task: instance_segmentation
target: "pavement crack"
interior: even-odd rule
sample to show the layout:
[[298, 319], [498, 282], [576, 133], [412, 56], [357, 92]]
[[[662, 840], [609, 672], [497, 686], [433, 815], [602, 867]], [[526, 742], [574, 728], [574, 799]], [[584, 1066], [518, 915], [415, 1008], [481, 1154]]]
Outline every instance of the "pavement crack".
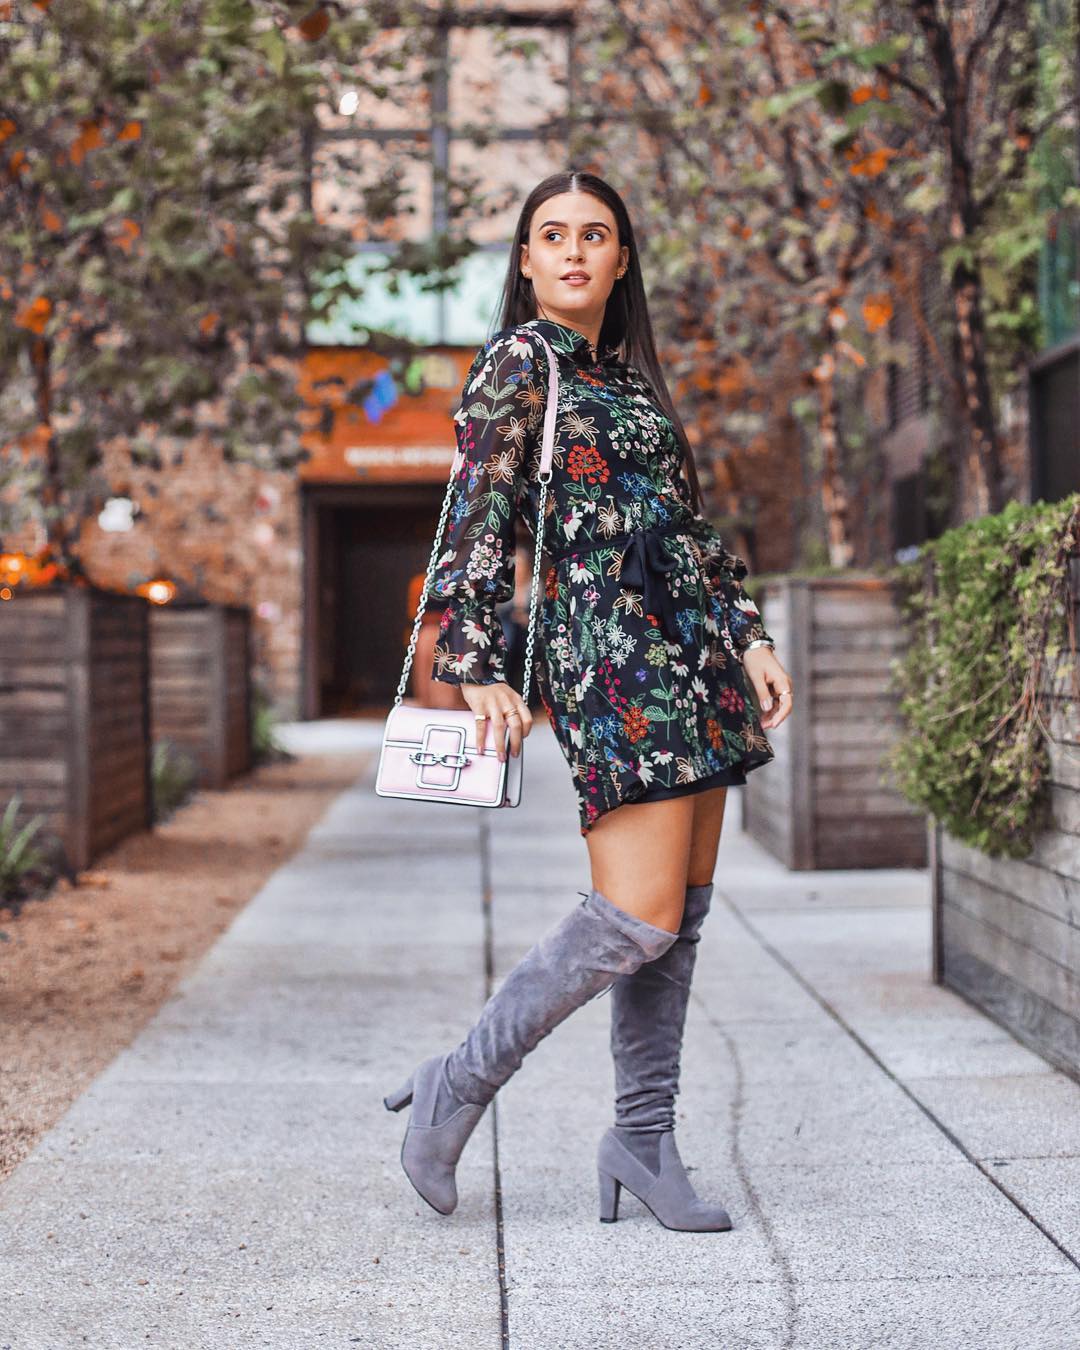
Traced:
[[752, 1211], [764, 1235], [772, 1258], [780, 1273], [784, 1304], [784, 1338], [776, 1350], [789, 1350], [794, 1346], [798, 1314], [798, 1297], [796, 1280], [790, 1264], [757, 1192], [742, 1146], [742, 1117], [746, 1101], [744, 1072], [737, 1044], [727, 1028], [715, 1018], [699, 995], [695, 991], [692, 996], [703, 1009], [706, 1020], [723, 1041], [735, 1073], [735, 1084], [730, 1103], [731, 1131], [730, 1155], [733, 1167], [745, 1191]]

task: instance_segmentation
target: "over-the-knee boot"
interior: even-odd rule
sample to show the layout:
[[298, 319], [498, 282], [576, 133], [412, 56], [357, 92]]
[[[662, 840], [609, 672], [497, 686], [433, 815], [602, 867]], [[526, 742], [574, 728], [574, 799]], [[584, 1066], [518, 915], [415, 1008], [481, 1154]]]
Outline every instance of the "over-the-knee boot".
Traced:
[[581, 902], [527, 952], [488, 1000], [477, 1022], [455, 1050], [424, 1060], [398, 1091], [383, 1099], [387, 1108], [395, 1111], [412, 1102], [412, 1109], [401, 1153], [402, 1166], [417, 1192], [440, 1213], [450, 1214], [458, 1203], [454, 1171], [462, 1150], [489, 1101], [521, 1064], [524, 1056], [574, 1010], [613, 984], [616, 979], [663, 955], [678, 936], [627, 913], [594, 888]]
[[604, 1133], [598, 1151], [601, 1220], [612, 1222], [617, 1218], [619, 1188], [624, 1185], [638, 1196], [664, 1226], [683, 1231], [725, 1231], [733, 1226], [726, 1210], [699, 1200], [686, 1174], [675, 1140], [675, 1098], [678, 1093], [682, 1042], [701, 925], [711, 905], [713, 884], [687, 887], [684, 914], [677, 939], [661, 958], [616, 981], [611, 991], [611, 1044], [616, 1086], [615, 1124]]

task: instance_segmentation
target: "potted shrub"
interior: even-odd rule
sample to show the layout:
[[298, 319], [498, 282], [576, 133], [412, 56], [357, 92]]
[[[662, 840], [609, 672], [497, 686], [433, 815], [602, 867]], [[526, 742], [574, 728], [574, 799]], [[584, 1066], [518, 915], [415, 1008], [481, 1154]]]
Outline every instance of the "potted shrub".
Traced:
[[932, 814], [933, 977], [964, 995], [1046, 1058], [1074, 1075], [1080, 1074], [1080, 672], [1077, 665], [1077, 609], [1080, 604], [1080, 493], [1059, 503], [1018, 504], [945, 533], [912, 562], [906, 608], [912, 638], [896, 677], [906, 731], [892, 758], [906, 797]]

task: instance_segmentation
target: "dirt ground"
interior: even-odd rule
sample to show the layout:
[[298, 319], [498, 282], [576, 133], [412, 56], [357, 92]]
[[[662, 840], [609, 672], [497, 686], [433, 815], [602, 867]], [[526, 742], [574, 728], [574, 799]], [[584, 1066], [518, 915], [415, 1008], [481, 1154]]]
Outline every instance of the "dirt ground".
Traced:
[[25, 902], [18, 913], [0, 906], [0, 1180], [7, 1176], [93, 1079], [130, 1041], [265, 881], [300, 845], [333, 799], [364, 771], [372, 751], [351, 754], [311, 755], [263, 766], [221, 791], [200, 791], [155, 830], [128, 837], [80, 875], [77, 887], [60, 881], [45, 898]]

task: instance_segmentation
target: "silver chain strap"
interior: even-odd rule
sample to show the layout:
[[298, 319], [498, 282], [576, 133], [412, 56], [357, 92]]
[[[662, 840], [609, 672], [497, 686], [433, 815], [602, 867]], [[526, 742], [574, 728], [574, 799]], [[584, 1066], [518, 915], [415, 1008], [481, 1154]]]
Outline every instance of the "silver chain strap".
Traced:
[[[402, 702], [408, 681], [433, 571], [443, 543], [456, 475], [452, 469], [441, 510], [433, 547], [429, 560], [401, 675], [393, 703], [394, 708]], [[547, 486], [554, 473], [549, 467], [546, 478], [539, 470], [536, 480], [540, 485], [537, 529], [526, 644], [525, 669], [522, 695], [524, 702], [528, 704], [540, 565], [547, 499]]]

